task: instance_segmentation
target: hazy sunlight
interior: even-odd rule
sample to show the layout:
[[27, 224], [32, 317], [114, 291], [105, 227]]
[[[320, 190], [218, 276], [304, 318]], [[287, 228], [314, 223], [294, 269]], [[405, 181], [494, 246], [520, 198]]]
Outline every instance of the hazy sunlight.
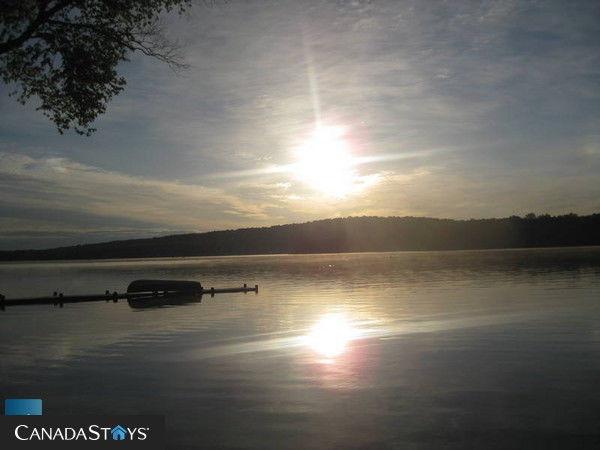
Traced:
[[298, 179], [315, 189], [326, 195], [334, 197], [343, 197], [357, 190], [361, 189], [362, 185], [358, 183], [359, 179], [354, 169], [355, 161], [350, 152], [348, 144], [344, 138], [344, 129], [340, 127], [322, 126], [317, 128], [310, 138], [296, 150], [297, 161], [291, 168]]
[[329, 314], [322, 317], [312, 328], [306, 338], [306, 344], [317, 353], [323, 356], [330, 358], [337, 356], [343, 353], [349, 341], [353, 340], [358, 336], [358, 332], [351, 325], [343, 315], [337, 314]]

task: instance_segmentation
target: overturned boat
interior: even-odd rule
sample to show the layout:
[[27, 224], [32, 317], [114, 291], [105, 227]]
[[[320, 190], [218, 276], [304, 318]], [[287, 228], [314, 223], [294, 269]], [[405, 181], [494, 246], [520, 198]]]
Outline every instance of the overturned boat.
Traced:
[[201, 293], [203, 292], [203, 288], [200, 282], [183, 280], [146, 280], [145, 279], [132, 281], [127, 288], [127, 293], [138, 293], [142, 292], [151, 293]]
[[203, 288], [200, 282], [195, 281], [177, 280], [136, 280], [130, 283], [127, 289], [128, 298], [127, 299], [129, 306], [136, 309], [143, 308], [154, 308], [164, 306], [172, 306], [195, 302], [201, 302], [203, 292]]

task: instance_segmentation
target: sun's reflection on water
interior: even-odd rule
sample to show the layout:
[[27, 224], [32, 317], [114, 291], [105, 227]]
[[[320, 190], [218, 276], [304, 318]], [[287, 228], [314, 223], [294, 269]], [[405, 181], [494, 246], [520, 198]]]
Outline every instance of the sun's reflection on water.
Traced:
[[310, 330], [307, 335], [303, 337], [303, 343], [319, 355], [329, 360], [336, 358], [344, 353], [349, 343], [360, 336], [360, 333], [343, 314], [326, 314], [317, 321]]
[[300, 339], [300, 345], [306, 351], [299, 353], [301, 365], [304, 369], [307, 379], [316, 385], [328, 390], [343, 391], [355, 390], [368, 385], [377, 365], [378, 355], [376, 342], [370, 336], [370, 329], [365, 327], [366, 323], [343, 313], [328, 313], [319, 317], [315, 322]]

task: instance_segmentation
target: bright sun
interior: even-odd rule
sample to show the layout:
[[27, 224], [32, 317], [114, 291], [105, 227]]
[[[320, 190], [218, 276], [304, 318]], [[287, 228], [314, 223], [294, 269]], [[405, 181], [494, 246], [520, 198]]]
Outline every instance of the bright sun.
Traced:
[[324, 194], [334, 197], [344, 197], [361, 188], [355, 169], [355, 161], [349, 150], [347, 142], [344, 138], [344, 129], [340, 127], [320, 126], [314, 132], [307, 141], [296, 150], [297, 162], [292, 165], [292, 171], [298, 179]]
[[343, 353], [348, 342], [356, 338], [358, 333], [345, 318], [342, 314], [329, 314], [324, 316], [314, 325], [309, 333], [305, 338], [305, 343], [316, 352], [321, 355], [328, 358], [332, 358]]

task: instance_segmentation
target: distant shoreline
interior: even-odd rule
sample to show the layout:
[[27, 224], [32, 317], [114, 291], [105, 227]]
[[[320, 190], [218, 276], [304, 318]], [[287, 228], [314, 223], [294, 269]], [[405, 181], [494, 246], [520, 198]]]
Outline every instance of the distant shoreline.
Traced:
[[209, 259], [269, 257], [301, 256], [354, 255], [409, 253], [433, 253], [488, 252], [497, 251], [560, 250], [571, 250], [582, 249], [600, 250], [600, 245], [575, 245], [571, 246], [524, 247], [496, 248], [459, 249], [441, 250], [396, 250], [348, 252], [295, 253], [273, 253], [251, 254], [206, 255], [184, 256], [135, 257], [113, 258], [90, 258], [68, 259], [47, 259], [31, 260], [27, 259], [15, 260], [4, 260], [0, 259], [0, 265], [4, 264], [25, 263], [66, 263], [95, 262], [136, 261], [190, 259]]
[[415, 217], [352, 217], [314, 221], [305, 223], [177, 235], [152, 238], [124, 240], [39, 250], [0, 251], [0, 262], [31, 261], [65, 261], [199, 257], [321, 254], [416, 251], [500, 250], [519, 249], [580, 247], [600, 246], [600, 214], [581, 216], [570, 214], [561, 216], [528, 216], [524, 218], [514, 216], [507, 218], [458, 220]]

